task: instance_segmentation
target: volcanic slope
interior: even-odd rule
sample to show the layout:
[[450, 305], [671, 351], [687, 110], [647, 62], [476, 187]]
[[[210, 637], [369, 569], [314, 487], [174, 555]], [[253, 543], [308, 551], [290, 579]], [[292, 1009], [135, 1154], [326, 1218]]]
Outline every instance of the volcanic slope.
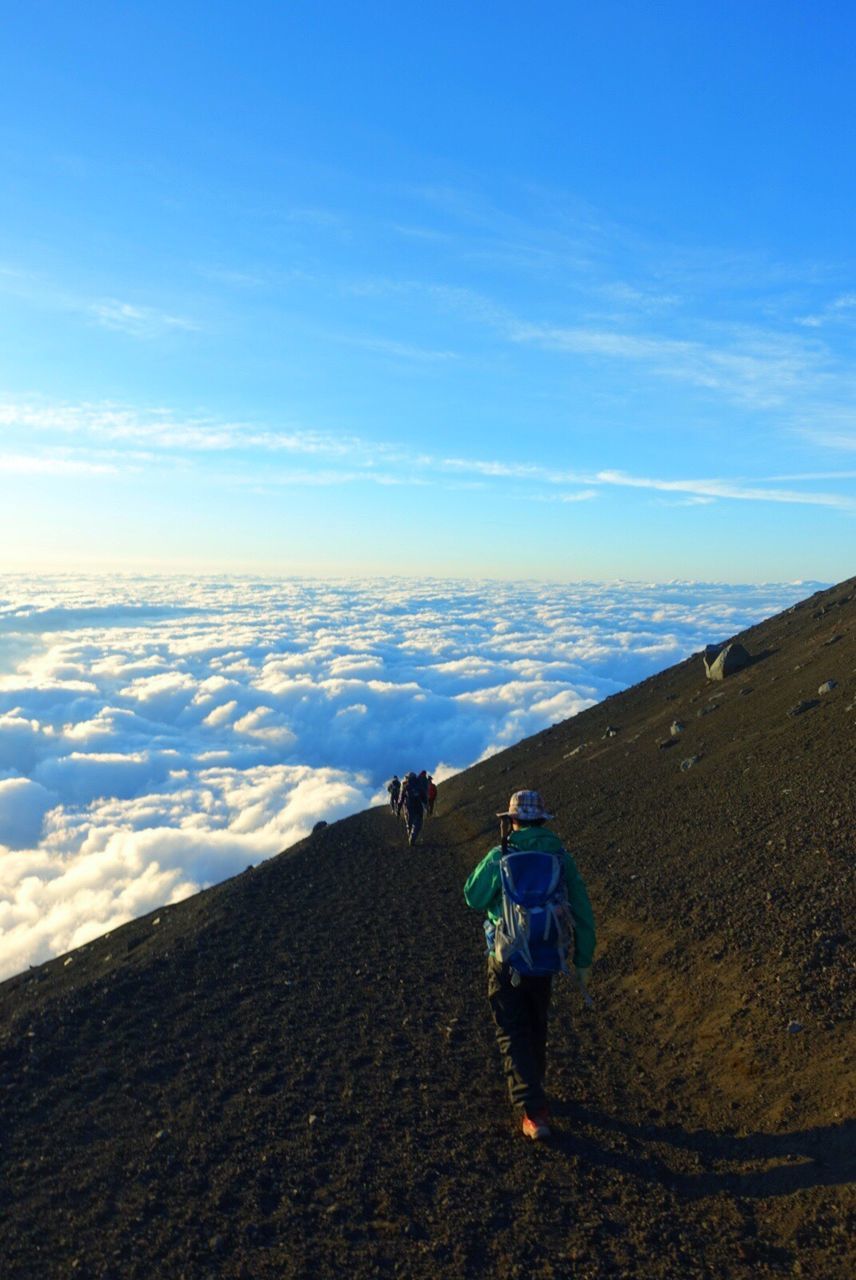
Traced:
[[[253, 870], [8, 981], [0, 987], [2, 1134], [0, 1270], [4, 1278], [341, 1277], [753, 1277], [796, 1274], [833, 1280], [856, 1274], [846, 1232], [852, 1207], [852, 1050], [845, 922], [852, 909], [856, 655], [856, 580], [850, 580], [740, 635], [755, 663], [719, 684], [707, 682], [699, 655], [447, 781], [421, 843], [410, 851], [392, 814], [379, 808], [336, 823]], [[495, 813], [520, 786], [542, 789], [590, 887], [601, 934], [589, 1012], [569, 982], [556, 984], [548, 1081], [556, 1119], [554, 1138], [539, 1146], [522, 1139], [505, 1099], [485, 998], [481, 921], [462, 904], [461, 883], [496, 834]]]

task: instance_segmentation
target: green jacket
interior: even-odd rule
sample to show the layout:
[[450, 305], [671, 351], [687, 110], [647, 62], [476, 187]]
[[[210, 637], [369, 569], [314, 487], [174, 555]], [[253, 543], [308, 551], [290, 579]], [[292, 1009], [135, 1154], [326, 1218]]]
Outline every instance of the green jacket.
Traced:
[[[586, 887], [573, 858], [565, 849], [556, 834], [544, 827], [526, 827], [511, 833], [508, 843], [509, 851], [539, 850], [562, 855], [563, 859], [568, 898], [575, 925], [574, 967], [587, 968], [591, 965], [596, 943], [595, 928], [592, 908]], [[502, 894], [499, 861], [503, 853], [502, 846], [496, 846], [489, 851], [470, 875], [464, 887], [464, 895], [467, 905], [477, 910], [483, 910], [495, 925], [502, 916]]]

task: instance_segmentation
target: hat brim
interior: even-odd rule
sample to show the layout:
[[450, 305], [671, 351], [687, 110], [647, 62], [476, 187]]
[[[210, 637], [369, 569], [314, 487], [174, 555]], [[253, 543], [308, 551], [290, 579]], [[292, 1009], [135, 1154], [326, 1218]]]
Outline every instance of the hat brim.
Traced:
[[544, 811], [534, 815], [526, 815], [522, 814], [518, 811], [516, 812], [506, 811], [504, 812], [499, 812], [495, 815], [501, 818], [517, 818], [522, 821], [550, 820], [555, 817], [555, 814]]

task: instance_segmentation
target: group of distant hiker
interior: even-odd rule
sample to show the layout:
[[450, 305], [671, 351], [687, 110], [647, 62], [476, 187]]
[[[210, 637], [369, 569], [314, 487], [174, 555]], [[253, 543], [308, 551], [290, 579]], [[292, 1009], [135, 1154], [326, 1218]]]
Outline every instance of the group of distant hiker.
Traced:
[[[545, 1089], [548, 1016], [554, 975], [572, 971], [586, 1005], [592, 1004], [587, 985], [596, 943], [594, 918], [587, 890], [572, 855], [546, 823], [554, 817], [536, 790], [517, 790], [511, 795], [508, 808], [500, 813], [500, 839], [472, 871], [463, 889], [469, 907], [483, 912], [487, 954], [487, 993], [510, 1100], [520, 1115], [523, 1135], [537, 1141], [550, 1136], [549, 1111]], [[438, 790], [425, 770], [393, 777], [387, 788], [393, 813], [404, 817], [411, 846], [417, 839], [425, 813], [432, 814]]]
[[405, 822], [408, 842], [411, 846], [416, 844], [425, 816], [433, 816], [437, 793], [437, 788], [431, 776], [423, 769], [418, 774], [412, 771], [405, 773], [402, 780], [395, 774], [387, 787], [391, 811]]

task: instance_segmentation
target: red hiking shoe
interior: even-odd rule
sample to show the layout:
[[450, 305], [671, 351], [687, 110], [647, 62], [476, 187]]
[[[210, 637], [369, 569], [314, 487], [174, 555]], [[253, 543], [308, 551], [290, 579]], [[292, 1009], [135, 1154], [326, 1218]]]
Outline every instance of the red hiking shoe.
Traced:
[[525, 1136], [536, 1141], [549, 1137], [551, 1132], [548, 1122], [548, 1113], [546, 1108], [541, 1108], [531, 1113], [524, 1111], [522, 1122], [522, 1131]]

